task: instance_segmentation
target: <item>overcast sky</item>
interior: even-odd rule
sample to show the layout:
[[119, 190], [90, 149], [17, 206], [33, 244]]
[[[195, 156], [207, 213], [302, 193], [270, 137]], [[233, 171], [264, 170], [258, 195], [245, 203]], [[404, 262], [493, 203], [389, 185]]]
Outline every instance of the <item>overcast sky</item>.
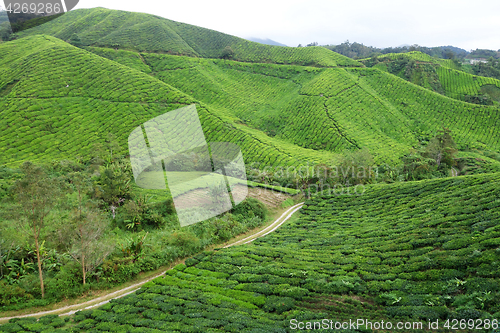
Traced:
[[180, 1], [122, 0], [81, 0], [76, 8], [100, 7], [150, 13], [173, 20], [212, 29], [245, 38], [254, 37], [271, 39], [289, 46], [317, 42], [321, 45], [330, 44], [339, 44], [347, 40], [377, 47], [399, 46], [403, 44], [418, 44], [422, 46], [433, 46], [452, 45], [469, 50], [479, 48], [500, 50], [500, 0], [421, 0], [417, 1], [393, 0], [321, 1], [315, 0], [305, 1], [293, 0], [279, 1], [265, 0], [235, 1], [213, 1], [209, 0], [197, 1], [184, 0]]

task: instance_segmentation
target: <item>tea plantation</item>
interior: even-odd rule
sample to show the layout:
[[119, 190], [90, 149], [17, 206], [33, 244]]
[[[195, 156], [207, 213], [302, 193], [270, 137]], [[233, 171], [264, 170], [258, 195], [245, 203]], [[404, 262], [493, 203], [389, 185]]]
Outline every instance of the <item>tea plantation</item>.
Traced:
[[83, 45], [88, 46], [110, 47], [131, 50], [159, 53], [165, 53], [212, 58], [220, 58], [225, 48], [230, 47], [232, 51], [231, 57], [240, 61], [251, 62], [267, 62], [288, 64], [312, 65], [333, 67], [338, 66], [362, 66], [360, 63], [322, 47], [309, 47], [305, 48], [283, 47], [265, 45], [197, 26], [177, 22], [149, 14], [136, 13], [99, 8], [74, 10], [51, 22], [20, 33], [21, 37], [39, 34], [47, 34], [63, 40], [68, 40], [76, 33], [81, 40]]
[[15, 165], [26, 159], [45, 161], [89, 155], [93, 143], [101, 140], [108, 132], [116, 134], [123, 148], [127, 146], [127, 139], [132, 130], [149, 119], [179, 107], [195, 103], [208, 141], [231, 141], [239, 144], [247, 162], [294, 164], [301, 160], [325, 161], [331, 159], [331, 154], [311, 151], [269, 138], [262, 133], [242, 126], [238, 128], [222, 114], [216, 113], [186, 94], [148, 75], [72, 46], [53, 37], [45, 36], [32, 36], [0, 45], [0, 164]]
[[[419, 137], [431, 137], [442, 125], [451, 129], [460, 148], [476, 147], [484, 144], [494, 150], [499, 149], [500, 135], [495, 129], [499, 127], [500, 111], [497, 106], [481, 106], [454, 100], [419, 87], [377, 69], [365, 68], [318, 68], [264, 64], [243, 64], [231, 61], [198, 59], [166, 55], [142, 54], [152, 70], [152, 75], [222, 112], [237, 117], [249, 126], [260, 130], [275, 138], [306, 148], [336, 152], [351, 149], [366, 147], [377, 156], [378, 161], [395, 162], [395, 157], [400, 156], [412, 146], [416, 145]], [[457, 88], [449, 88], [458, 95], [463, 93]]]
[[[89, 152], [91, 143], [109, 131], [113, 132], [125, 147], [128, 133], [142, 123], [158, 115], [185, 105], [196, 103], [207, 141], [229, 141], [240, 145], [246, 163], [255, 163], [259, 166], [284, 166], [334, 162], [342, 151], [366, 148], [374, 155], [376, 163], [397, 164], [400, 157], [422, 140], [428, 140], [443, 126], [452, 130], [459, 149], [478, 148], [495, 151], [499, 149], [500, 133], [494, 129], [499, 125], [500, 112], [497, 105], [477, 105], [442, 96], [374, 68], [341, 67], [331, 68], [241, 62], [151, 53], [142, 53], [98, 47], [76, 48], [53, 37], [36, 35], [1, 44], [0, 101], [3, 115], [0, 151], [4, 151], [0, 163], [14, 164], [27, 158], [38, 160], [70, 158], [77, 152], [84, 157]], [[462, 99], [486, 85], [492, 86], [493, 79], [481, 78], [463, 86], [445, 78], [447, 74], [442, 74], [446, 94]], [[56, 35], [57, 22], [67, 20], [78, 13], [96, 15], [102, 9], [75, 11], [26, 32], [32, 34], [34, 30], [43, 28]], [[443, 67], [442, 71], [473, 77], [468, 74]], [[119, 15], [114, 10], [108, 16]]]
[[[500, 230], [498, 224], [500, 213], [500, 173], [387, 185], [369, 185], [362, 195], [334, 193], [323, 193], [306, 202], [300, 217], [250, 244], [200, 254], [149, 283], [136, 293], [114, 301], [97, 309], [79, 312], [68, 322], [67, 331], [160, 332], [290, 332], [290, 320], [310, 321], [328, 318], [336, 322], [359, 318], [393, 320], [416, 320], [425, 323], [430, 320], [464, 319], [493, 324], [500, 319], [500, 307], [497, 301], [500, 294]], [[27, 331], [32, 332], [51, 331], [50, 326], [65, 325], [61, 320], [52, 318], [36, 323], [31, 319], [16, 319], [0, 327], [0, 331], [9, 332]]]
[[388, 54], [375, 58], [359, 60], [370, 67], [374, 67], [398, 76], [413, 83], [455, 99], [477, 104], [497, 104], [500, 100], [500, 81], [493, 78], [474, 75], [467, 73], [467, 66], [448, 59], [437, 59], [423, 53], [414, 51], [414, 52], [395, 54]]
[[[140, 274], [197, 253], [134, 293], [94, 309], [80, 311], [70, 317], [15, 318], [0, 326], [1, 332], [295, 332], [291, 321], [314, 322], [327, 318], [333, 323], [359, 319], [422, 322], [423, 327], [411, 332], [427, 332], [427, 322], [440, 320], [442, 331], [499, 333], [500, 309], [500, 80], [472, 75], [456, 61], [437, 59], [418, 52], [392, 54], [356, 61], [321, 47], [282, 47], [259, 44], [219, 32], [146, 14], [96, 8], [74, 10], [42, 25], [14, 34], [14, 40], [0, 43], [0, 207], [0, 226], [8, 224], [9, 240], [21, 232], [10, 224], [21, 219], [15, 190], [22, 176], [18, 168], [25, 160], [48, 165], [53, 179], [68, 173], [60, 205], [47, 222], [52, 229], [42, 235], [46, 252], [49, 301], [38, 297], [31, 239], [0, 241], [2, 298], [8, 311], [82, 296], [90, 287], [82, 287], [69, 270], [68, 250], [56, 244], [56, 227], [65, 225], [77, 202], [82, 220], [82, 188], [70, 170], [85, 170], [89, 182], [85, 200], [96, 206], [109, 230], [106, 239], [122, 238], [113, 255], [95, 266], [91, 283], [114, 286]], [[221, 217], [178, 230], [168, 191], [140, 189], [129, 184], [127, 144], [129, 134], [143, 123], [164, 113], [195, 104], [207, 142], [232, 142], [241, 148], [251, 187], [262, 187], [294, 195], [307, 194], [305, 199], [287, 198], [289, 205], [306, 200], [302, 209], [276, 230], [248, 244], [201, 251], [265, 223], [265, 205], [252, 199]], [[309, 171], [334, 169], [336, 163], [347, 168], [347, 176], [308, 176]], [[108, 161], [96, 157], [96, 142], [112, 150]], [[370, 166], [370, 178], [356, 182], [354, 169]], [[295, 170], [307, 165], [306, 175], [279, 175], [284, 166]], [[128, 191], [106, 201], [103, 194], [116, 186]], [[297, 189], [278, 188], [280, 182], [296, 182]], [[373, 332], [366, 327], [349, 328], [344, 332]], [[343, 178], [342, 186], [319, 191]], [[185, 190], [197, 189], [204, 179], [200, 179]], [[455, 320], [459, 329], [442, 326]], [[189, 177], [205, 175], [198, 170]], [[56, 263], [49, 267], [51, 255]]]

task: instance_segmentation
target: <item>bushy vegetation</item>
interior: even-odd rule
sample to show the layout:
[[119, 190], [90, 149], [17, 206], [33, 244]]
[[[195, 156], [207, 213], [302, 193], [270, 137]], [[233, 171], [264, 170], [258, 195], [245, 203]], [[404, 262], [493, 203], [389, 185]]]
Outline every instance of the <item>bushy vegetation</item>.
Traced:
[[[496, 80], [494, 75], [483, 75], [480, 70], [472, 70], [475, 75], [465, 72], [464, 66], [456, 60], [447, 60], [434, 58], [419, 52], [411, 52], [402, 54], [389, 54], [362, 60], [368, 67], [374, 67], [398, 76], [408, 81], [444, 95], [455, 99], [471, 103], [483, 105], [492, 105], [500, 101], [500, 81]], [[477, 63], [474, 68], [481, 65]]]
[[[423, 321], [441, 319], [500, 319], [500, 309], [496, 301], [500, 293], [498, 269], [500, 233], [498, 229], [499, 207], [499, 174], [492, 174], [386, 185], [369, 185], [362, 196], [330, 194], [325, 193], [306, 201], [301, 217], [249, 245], [203, 253], [196, 256], [149, 283], [136, 293], [114, 301], [98, 309], [79, 312], [74, 318], [76, 331], [113, 327], [117, 332], [134, 329], [200, 332], [210, 330], [228, 332], [243, 332], [258, 328], [270, 332], [286, 331], [291, 318], [345, 320], [362, 314], [364, 318], [392, 320], [410, 319]], [[11, 321], [9, 328], [16, 324], [24, 327], [25, 322], [16, 319]]]
[[39, 167], [26, 161], [19, 170], [3, 168], [0, 176], [2, 187], [0, 199], [0, 295], [0, 311], [13, 310], [43, 305], [128, 281], [140, 273], [166, 266], [179, 259], [197, 253], [208, 245], [224, 242], [235, 236], [260, 225], [267, 220], [267, 208], [255, 199], [249, 198], [240, 203], [233, 212], [181, 229], [171, 199], [150, 201], [152, 194], [137, 192], [130, 184], [132, 177], [131, 169], [127, 167], [118, 144], [111, 135], [105, 141], [107, 146], [94, 145], [92, 158], [75, 162], [62, 161]]
[[444, 59], [452, 59], [456, 57], [462, 59], [469, 54], [466, 50], [451, 46], [427, 47], [416, 45], [396, 47], [388, 47], [383, 49], [364, 45], [362, 43], [352, 42], [346, 41], [338, 45], [327, 45], [324, 47], [353, 59], [362, 59], [370, 57], [388, 54], [392, 53], [401, 54], [416, 52], [422, 53], [434, 57]]

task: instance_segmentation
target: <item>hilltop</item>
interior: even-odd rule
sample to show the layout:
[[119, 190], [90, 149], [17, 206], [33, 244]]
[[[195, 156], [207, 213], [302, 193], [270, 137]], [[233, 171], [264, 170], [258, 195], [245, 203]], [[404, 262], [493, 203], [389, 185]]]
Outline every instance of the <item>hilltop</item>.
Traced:
[[475, 75], [465, 72], [469, 69], [457, 61], [455, 61], [435, 58], [421, 52], [413, 51], [415, 52], [386, 54], [386, 55], [359, 60], [369, 67], [373, 67], [395, 75], [415, 84], [452, 98], [476, 104], [489, 105], [498, 104], [500, 101], [500, 81], [494, 78]]
[[266, 45], [254, 42], [212, 30], [174, 21], [149, 14], [137, 13], [99, 8], [74, 10], [51, 22], [20, 33], [20, 37], [39, 34], [46, 34], [67, 41], [76, 33], [84, 46], [108, 47], [146, 52], [164, 53], [209, 58], [219, 58], [223, 56], [224, 49], [228, 48], [232, 51], [227, 55], [236, 60], [248, 62], [264, 62], [335, 67], [336, 66], [362, 66], [360, 63], [322, 47], [297, 48]]

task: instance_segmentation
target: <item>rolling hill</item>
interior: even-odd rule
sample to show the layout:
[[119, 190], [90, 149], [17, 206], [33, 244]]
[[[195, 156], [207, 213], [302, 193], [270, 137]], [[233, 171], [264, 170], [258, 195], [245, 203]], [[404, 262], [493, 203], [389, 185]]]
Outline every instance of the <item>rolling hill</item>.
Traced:
[[[450, 127], [460, 148], [479, 148], [498, 150], [500, 143], [498, 129], [500, 117], [498, 107], [476, 105], [451, 99], [422, 88], [375, 68], [328, 68], [288, 65], [245, 63], [219, 59], [210, 59], [89, 47], [87, 52], [53, 37], [34, 35], [0, 45], [0, 100], [2, 111], [1, 163], [16, 163], [25, 159], [44, 160], [67, 158], [88, 154], [94, 141], [109, 131], [117, 135], [123, 146], [132, 129], [157, 115], [196, 102], [208, 141], [230, 141], [241, 146], [246, 162], [261, 165], [293, 165], [334, 161], [338, 152], [367, 147], [375, 156], [377, 162], [393, 164], [422, 138], [430, 138], [441, 126]], [[47, 24], [63, 19], [65, 15]]]
[[389, 54], [374, 58], [360, 60], [369, 67], [373, 67], [391, 73], [408, 81], [444, 95], [455, 99], [472, 103], [477, 104], [491, 105], [500, 103], [500, 80], [488, 77], [474, 75], [464, 72], [461, 65], [451, 60], [439, 59], [429, 56], [423, 53], [414, 51], [413, 52], [394, 54]]
[[46, 34], [67, 41], [76, 33], [80, 38], [83, 45], [88, 46], [110, 47], [145, 52], [165, 53], [210, 58], [220, 58], [224, 49], [229, 46], [234, 53], [232, 57], [237, 60], [248, 62], [265, 62], [306, 65], [325, 66], [361, 66], [360, 63], [322, 47], [295, 48], [265, 45], [197, 26], [177, 22], [149, 14], [136, 13], [98, 8], [72, 11], [49, 23], [19, 33], [20, 37], [38, 34]]
[[2, 44], [0, 48], [0, 103], [1, 111], [0, 164], [17, 164], [26, 159], [47, 161], [88, 155], [94, 143], [100, 140], [109, 132], [116, 134], [123, 147], [127, 146], [127, 138], [133, 129], [153, 117], [189, 104], [197, 103], [197, 107], [208, 141], [228, 141], [237, 142], [244, 152], [248, 162], [275, 161], [286, 165], [295, 163], [299, 160], [312, 158], [319, 160], [328, 158], [325, 153], [308, 150], [285, 143], [278, 142], [256, 131], [238, 129], [229, 121], [215, 114], [191, 97], [148, 75], [72, 46], [56, 38], [47, 36], [33, 36]]
[[[192, 96], [224, 114], [235, 117], [246, 125], [264, 132], [269, 136], [306, 148], [335, 152], [365, 147], [369, 149], [381, 160], [390, 162], [418, 143], [419, 138], [431, 136], [441, 126], [450, 127], [461, 147], [491, 147], [494, 151], [498, 146], [499, 138], [494, 129], [500, 116], [498, 108], [494, 106], [480, 106], [451, 99], [422, 88], [379, 70], [370, 68], [316, 68], [300, 66], [265, 64], [247, 64], [225, 60], [214, 60], [147, 53], [136, 54], [130, 52], [91, 48], [90, 51], [123, 63], [133, 63], [140, 69]], [[485, 120], [477, 122], [482, 130], [472, 129], [470, 125], [476, 117]], [[138, 63], [141, 56], [146, 65]], [[450, 90], [460, 92], [452, 86]], [[464, 113], [464, 117], [456, 116]]]
[[[402, 156], [446, 126], [451, 130], [467, 172], [472, 175], [410, 182], [363, 185], [322, 192], [308, 199], [297, 217], [251, 244], [199, 253], [133, 293], [94, 310], [80, 311], [67, 322], [56, 316], [13, 320], [0, 327], [0, 332], [104, 331], [127, 332], [290, 332], [291, 319], [306, 322], [330, 318], [333, 322], [359, 318], [390, 321], [410, 320], [422, 322], [424, 331], [428, 320], [471, 320], [484, 326], [500, 319], [500, 224], [500, 166], [500, 109], [495, 99], [500, 81], [474, 76], [458, 70], [455, 63], [413, 53], [355, 61], [320, 47], [293, 48], [262, 45], [210, 30], [150, 15], [101, 9], [75, 10], [33, 29], [20, 32], [16, 40], [0, 44], [0, 166], [17, 166], [27, 159], [38, 162], [89, 157], [96, 142], [103, 141], [107, 133], [114, 133], [124, 148], [130, 133], [146, 121], [178, 108], [195, 104], [207, 142], [233, 142], [241, 148], [247, 166], [299, 166], [318, 163], [335, 163], [342, 153], [366, 148], [374, 155], [376, 164], [398, 164]], [[163, 258], [173, 252], [170, 241], [175, 237], [184, 248], [191, 242], [168, 230], [155, 230], [150, 233], [159, 239]], [[468, 97], [490, 95], [491, 105], [483, 105]], [[80, 48], [67, 43], [76, 34], [83, 41]], [[120, 263], [109, 262], [108, 272], [116, 272]], [[229, 59], [221, 59], [222, 53], [230, 49]], [[345, 332], [369, 332], [363, 327]], [[476, 152], [485, 150], [489, 154], [487, 158]], [[200, 232], [205, 233], [205, 226], [198, 224]], [[184, 198], [190, 205], [191, 195]], [[125, 236], [134, 231], [123, 230]]]

